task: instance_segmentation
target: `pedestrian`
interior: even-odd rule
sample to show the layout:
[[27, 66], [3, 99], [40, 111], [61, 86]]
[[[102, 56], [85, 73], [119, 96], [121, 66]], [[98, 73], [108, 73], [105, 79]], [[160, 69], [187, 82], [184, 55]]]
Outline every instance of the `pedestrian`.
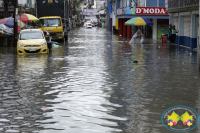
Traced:
[[142, 33], [139, 28], [136, 33], [137, 37], [138, 38], [142, 38], [140, 37], [144, 35]]
[[49, 52], [52, 52], [52, 46], [50, 34], [46, 31], [43, 31], [45, 37], [47, 42], [47, 47], [48, 45]]
[[74, 27], [74, 23], [72, 19], [71, 26], [72, 31]]
[[102, 23], [102, 28], [106, 27], [105, 26], [105, 23], [103, 21]]
[[171, 42], [174, 43], [175, 43], [176, 37], [176, 33], [178, 33], [175, 28], [175, 24], [172, 28], [171, 35]]
[[170, 23], [169, 27], [169, 31], [168, 29], [169, 35], [169, 40], [171, 44], [171, 37], [172, 29], [172, 25]]

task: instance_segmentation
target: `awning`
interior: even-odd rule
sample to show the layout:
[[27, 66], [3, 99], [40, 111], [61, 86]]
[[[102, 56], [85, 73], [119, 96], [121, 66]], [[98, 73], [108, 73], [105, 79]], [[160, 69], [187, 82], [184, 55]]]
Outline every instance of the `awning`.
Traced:
[[119, 15], [115, 17], [118, 18], [130, 18], [141, 17], [151, 19], [169, 19], [169, 16], [167, 15]]

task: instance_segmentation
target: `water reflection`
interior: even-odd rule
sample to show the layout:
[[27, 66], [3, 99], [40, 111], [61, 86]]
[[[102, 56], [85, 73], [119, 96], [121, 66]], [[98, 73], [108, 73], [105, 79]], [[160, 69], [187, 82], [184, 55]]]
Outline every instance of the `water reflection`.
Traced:
[[17, 74], [19, 78], [25, 80], [30, 81], [30, 79], [32, 79], [36, 77], [39, 77], [45, 74], [45, 69], [47, 68], [48, 56], [47, 54], [43, 54], [39, 55], [37, 54], [33, 54], [35, 55], [17, 55]]
[[[133, 133], [166, 133], [170, 132], [162, 125], [161, 120], [162, 113], [169, 107], [177, 105], [183, 105], [191, 107], [198, 111], [199, 99], [199, 78], [197, 57], [197, 53], [186, 48], [174, 45], [140, 44], [131, 45], [103, 29], [94, 28], [89, 30], [81, 28], [76, 30], [70, 35], [68, 44], [66, 45], [59, 41], [62, 47], [53, 49], [52, 53], [44, 55], [16, 55], [15, 50], [9, 49], [5, 51], [0, 51], [0, 77], [1, 81], [0, 86], [0, 132], [38, 132], [47, 133], [54, 132], [73, 133], [77, 132], [86, 133], [108, 132]], [[195, 128], [191, 133], [198, 132]]]
[[[54, 121], [58, 124], [45, 124], [45, 128], [64, 129], [60, 132], [81, 132], [85, 133], [94, 132], [103, 132], [101, 133], [116, 131], [122, 131], [118, 128], [117, 120], [126, 120], [126, 118], [115, 116], [111, 114], [117, 109], [115, 108], [121, 108], [123, 105], [111, 103], [109, 100], [113, 92], [112, 87], [118, 84], [116, 83], [110, 82], [110, 84], [106, 83], [110, 76], [105, 72], [105, 67], [106, 65], [103, 60], [104, 50], [104, 45], [95, 44], [91, 41], [92, 42], [78, 43], [71, 43], [69, 47], [69, 52], [68, 56], [64, 56], [64, 61], [68, 61], [68, 65], [60, 67], [60, 71], [66, 74], [55, 79], [55, 74], [53, 79], [48, 82], [52, 84], [51, 90], [43, 94], [48, 97], [48, 95], [56, 95], [56, 98], [52, 99], [46, 99], [47, 103], [48, 102], [54, 103], [52, 107], [48, 107], [45, 108], [54, 110], [51, 112], [46, 112], [44, 115], [53, 119], [38, 121], [41, 123], [50, 123]], [[78, 37], [80, 36], [76, 36], [76, 41], [79, 42]], [[93, 36], [92, 40], [99, 38], [94, 36]], [[51, 130], [46, 130], [43, 132], [48, 132]]]

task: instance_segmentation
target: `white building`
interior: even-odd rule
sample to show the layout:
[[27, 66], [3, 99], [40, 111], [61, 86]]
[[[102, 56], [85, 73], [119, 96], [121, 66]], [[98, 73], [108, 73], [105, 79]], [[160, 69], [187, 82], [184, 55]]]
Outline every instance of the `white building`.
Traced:
[[197, 48], [199, 41], [198, 37], [199, 35], [199, 0], [194, 0], [191, 2], [183, 0], [168, 0], [168, 11], [170, 14], [170, 24], [175, 25], [177, 31], [179, 31], [176, 38], [176, 42], [177, 44], [189, 47], [192, 49]]
[[33, 8], [35, 7], [35, 4], [36, 0], [18, 0], [18, 4], [24, 6], [26, 4], [28, 7]]
[[[35, 4], [36, 0], [18, 0], [18, 4], [24, 6], [25, 4], [29, 7], [34, 8], [35, 6]], [[0, 0], [0, 6], [5, 6], [3, 4], [3, 0]]]

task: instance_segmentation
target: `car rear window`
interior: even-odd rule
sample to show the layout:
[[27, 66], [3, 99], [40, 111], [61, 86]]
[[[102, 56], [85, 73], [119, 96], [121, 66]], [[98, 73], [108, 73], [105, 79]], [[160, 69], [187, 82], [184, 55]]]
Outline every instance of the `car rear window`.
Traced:
[[25, 31], [21, 32], [20, 36], [20, 40], [24, 40], [35, 39], [43, 39], [44, 38], [42, 32], [40, 31]]

